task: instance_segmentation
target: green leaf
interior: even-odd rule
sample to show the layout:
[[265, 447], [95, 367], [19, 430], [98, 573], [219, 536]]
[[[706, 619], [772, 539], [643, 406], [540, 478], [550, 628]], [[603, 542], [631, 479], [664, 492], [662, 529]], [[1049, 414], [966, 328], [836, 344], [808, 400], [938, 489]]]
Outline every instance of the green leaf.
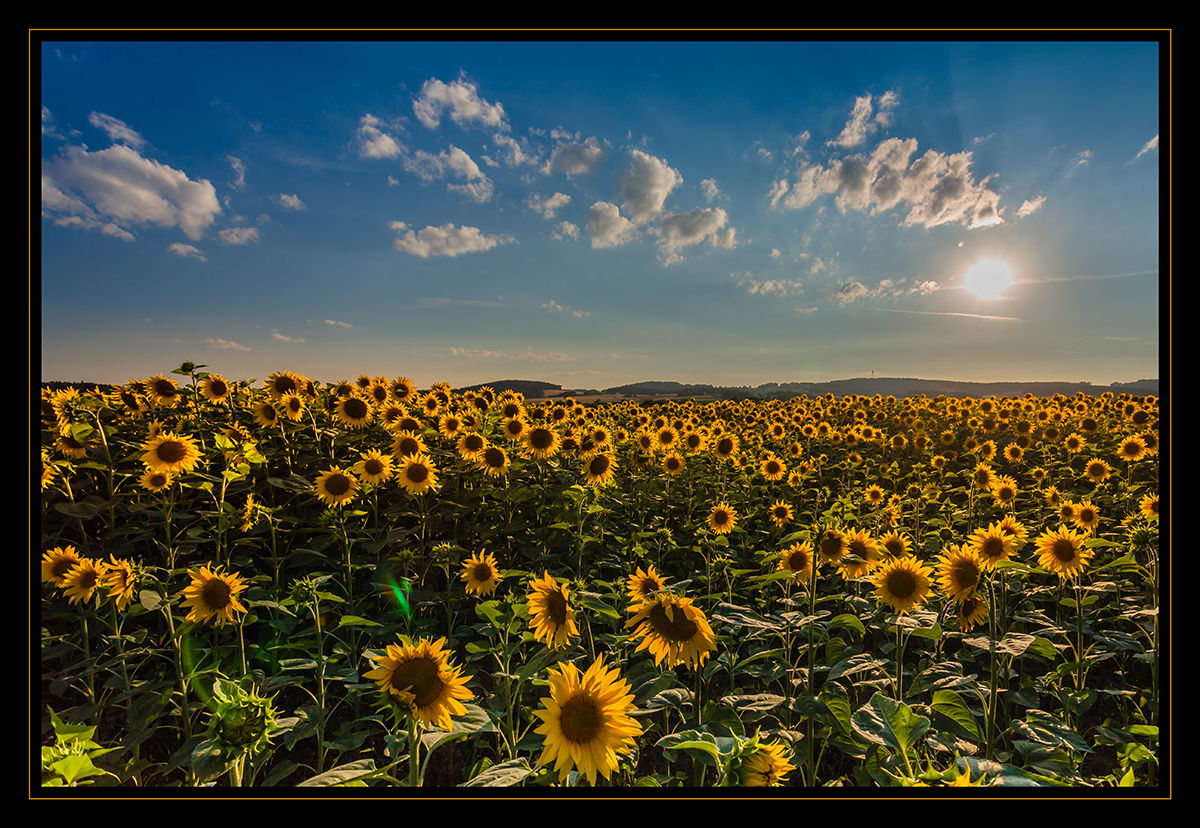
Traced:
[[946, 717], [957, 727], [953, 728], [969, 738], [979, 741], [983, 738], [976, 719], [960, 696], [954, 690], [948, 689], [934, 691], [932, 709], [934, 713]]
[[849, 657], [840, 661], [831, 668], [826, 681], [832, 681], [847, 676], [883, 668], [887, 661], [883, 659], [877, 659], [868, 653], [861, 653]]
[[69, 756], [52, 764], [51, 768], [57, 775], [62, 777], [65, 784], [71, 786], [81, 779], [105, 775], [106, 772], [96, 767], [93, 763], [90, 756], [77, 754]]
[[376, 769], [374, 759], [365, 759], [339, 766], [302, 782], [298, 783], [297, 787], [327, 787], [348, 785], [354, 781], [373, 774]]
[[852, 719], [854, 726], [859, 733], [872, 742], [890, 747], [899, 754], [904, 754], [923, 736], [930, 726], [928, 719], [913, 712], [909, 706], [895, 701], [880, 693], [876, 693], [868, 704], [856, 711]]
[[341, 617], [338, 629], [345, 627], [377, 627], [382, 625], [377, 622], [357, 616], [346, 615]]
[[495, 765], [466, 782], [461, 784], [460, 787], [509, 787], [515, 785], [536, 772], [529, 764], [525, 756], [517, 759]]

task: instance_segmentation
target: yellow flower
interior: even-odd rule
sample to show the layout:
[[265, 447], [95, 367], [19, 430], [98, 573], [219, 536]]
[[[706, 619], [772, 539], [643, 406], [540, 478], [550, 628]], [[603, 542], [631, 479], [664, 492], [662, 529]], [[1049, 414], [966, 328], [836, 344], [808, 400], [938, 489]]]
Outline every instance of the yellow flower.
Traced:
[[397, 697], [401, 704], [408, 706], [410, 714], [427, 729], [432, 725], [447, 730], [453, 727], [452, 716], [464, 716], [468, 711], [460, 702], [474, 695], [465, 686], [472, 676], [461, 676], [461, 668], [452, 664], [449, 653], [443, 649], [445, 637], [435, 640], [421, 639], [414, 645], [401, 639], [401, 645], [388, 644], [385, 655], [370, 657], [378, 667], [364, 674], [364, 678], [376, 682], [384, 695]]
[[1086, 535], [1078, 533], [1064, 526], [1058, 530], [1045, 532], [1036, 539], [1040, 565], [1045, 569], [1056, 574], [1061, 578], [1073, 578], [1082, 572], [1094, 553], [1084, 545]]
[[232, 621], [236, 612], [246, 613], [247, 609], [241, 603], [236, 596], [248, 588], [240, 575], [233, 573], [221, 573], [221, 567], [210, 568], [205, 565], [196, 570], [189, 569], [188, 573], [192, 578], [191, 584], [179, 593], [185, 598], [183, 606], [192, 608], [186, 620], [199, 624], [205, 623], [212, 617], [219, 626]]
[[94, 561], [88, 558], [81, 558], [65, 575], [61, 588], [72, 604], [81, 603], [86, 604], [101, 585], [107, 566], [101, 561]]
[[639, 567], [634, 574], [627, 578], [627, 593], [634, 604], [640, 604], [653, 599], [655, 593], [661, 590], [665, 587], [666, 578], [659, 575], [654, 566], [650, 565], [646, 571]]
[[793, 514], [791, 506], [780, 499], [771, 505], [769, 513], [772, 521], [776, 526], [781, 528], [785, 526], [792, 520]]
[[892, 559], [884, 563], [875, 577], [876, 594], [880, 604], [889, 603], [895, 612], [902, 614], [908, 613], [916, 606], [925, 602], [931, 592], [932, 582], [930, 577], [933, 573], [931, 568], [912, 557]]
[[82, 559], [73, 546], [56, 547], [44, 553], [41, 566], [41, 582], [52, 584], [57, 587], [61, 587], [65, 584], [66, 576], [75, 565], [79, 563]]
[[499, 572], [497, 563], [492, 553], [479, 553], [464, 561], [461, 577], [466, 583], [466, 591], [482, 597], [486, 597], [494, 592], [503, 576]]
[[542, 700], [545, 709], [534, 712], [543, 722], [535, 731], [544, 737], [544, 749], [537, 763], [541, 765], [553, 764], [561, 782], [566, 780], [572, 767], [576, 769], [594, 786], [598, 772], [607, 780], [618, 767], [617, 754], [631, 751], [643, 727], [628, 714], [634, 709], [629, 683], [621, 678], [617, 668], [607, 669], [601, 656], [580, 678], [578, 668], [568, 662], [548, 669], [550, 696]]
[[395, 476], [399, 483], [410, 493], [416, 495], [424, 494], [436, 486], [438, 481], [435, 467], [429, 457], [423, 454], [405, 456]]
[[996, 563], [1002, 560], [1008, 560], [1014, 550], [1014, 537], [1002, 529], [998, 523], [993, 523], [986, 529], [977, 529], [968, 540], [969, 549], [977, 553], [984, 567], [990, 569], [994, 567]]
[[708, 520], [708, 526], [714, 533], [721, 534], [729, 534], [733, 529], [736, 524], [737, 518], [737, 514], [735, 510], [729, 507], [727, 503], [721, 502], [712, 508]]
[[337, 467], [333, 467], [319, 476], [314, 485], [314, 491], [318, 498], [327, 505], [332, 507], [344, 505], [354, 499], [357, 492], [358, 482], [354, 475]]
[[142, 456], [142, 462], [151, 470], [171, 473], [188, 472], [195, 468], [200, 458], [199, 449], [192, 437], [179, 436], [169, 432], [162, 432], [144, 445], [145, 452]]
[[110, 553], [110, 562], [107, 566], [101, 585], [109, 589], [108, 595], [115, 600], [118, 610], [123, 611], [132, 603], [133, 593], [137, 583], [137, 576], [134, 565], [129, 560], [117, 559]]
[[544, 642], [548, 648], [555, 649], [566, 646], [571, 638], [579, 635], [574, 619], [575, 614], [569, 603], [569, 592], [566, 586], [559, 585], [546, 571], [541, 579], [534, 578], [530, 583], [531, 590], [527, 597], [527, 605], [530, 620], [535, 638]]
[[815, 563], [812, 545], [806, 541], [796, 543], [780, 552], [777, 568], [780, 571], [788, 571], [799, 581], [806, 583], [811, 579], [814, 572]]
[[[787, 779], [788, 774], [796, 768], [791, 762], [791, 752], [783, 742], [777, 741], [769, 743], [758, 743], [743, 751], [737, 771], [738, 782], [744, 787], [770, 787], [781, 786]], [[753, 741], [757, 742], [757, 735]]]
[[353, 470], [362, 481], [374, 485], [379, 485], [391, 478], [393, 458], [389, 455], [385, 455], [375, 449], [362, 454], [362, 458], [355, 466]]
[[612, 453], [601, 453], [593, 456], [588, 462], [585, 468], [585, 477], [587, 484], [595, 486], [604, 486], [613, 480], [617, 464], [615, 457]]
[[937, 579], [942, 592], [950, 599], [961, 602], [971, 595], [979, 584], [984, 569], [984, 565], [977, 554], [969, 548], [964, 550], [959, 545], [951, 545], [937, 560]]
[[715, 647], [715, 636], [702, 610], [692, 604], [691, 599], [663, 593], [657, 599], [629, 608], [636, 616], [625, 623], [625, 628], [635, 628], [633, 636], [642, 639], [635, 652], [647, 650], [653, 655], [657, 666], [666, 661], [667, 669], [686, 663], [695, 669], [701, 666]]

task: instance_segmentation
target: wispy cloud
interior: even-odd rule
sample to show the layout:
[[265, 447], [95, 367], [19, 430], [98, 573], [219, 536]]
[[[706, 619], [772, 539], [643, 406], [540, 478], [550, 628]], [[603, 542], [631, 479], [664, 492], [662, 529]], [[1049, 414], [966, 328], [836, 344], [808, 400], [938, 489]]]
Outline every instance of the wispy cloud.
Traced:
[[555, 352], [537, 353], [533, 351], [531, 346], [527, 352], [514, 354], [480, 349], [463, 349], [452, 347], [448, 350], [452, 356], [460, 356], [468, 358], [494, 358], [525, 361], [546, 362], [573, 361], [575, 358], [565, 353]]
[[1044, 205], [1046, 199], [1044, 195], [1040, 195], [1032, 199], [1027, 200], [1017, 209], [1017, 216], [1023, 218], [1041, 210]]
[[1146, 143], [1137, 154], [1133, 160], [1137, 160], [1149, 152], [1157, 150], [1159, 143], [1159, 135], [1156, 135]]
[[259, 239], [259, 232], [257, 228], [249, 227], [236, 227], [222, 230], [218, 232], [218, 237], [222, 243], [229, 245], [244, 245]]
[[286, 336], [278, 332], [278, 330], [272, 330], [272, 338], [278, 341], [294, 343], [300, 343], [304, 342], [304, 338]]
[[226, 349], [242, 351], [251, 351], [249, 347], [240, 345], [235, 342], [217, 338], [210, 338], [205, 340], [205, 345], [210, 348], [217, 349]]
[[203, 254], [201, 250], [191, 245], [176, 242], [168, 246], [168, 251], [185, 258], [193, 258], [206, 262], [207, 258]]
[[1023, 322], [1024, 320], [1018, 318], [978, 314], [958, 312], [921, 311], [889, 308], [877, 308], [877, 310], [898, 313], [920, 314], [925, 315], [948, 316], [965, 317], [991, 321], [1014, 322]]
[[89, 123], [107, 133], [110, 140], [114, 143], [124, 144], [134, 150], [140, 150], [146, 142], [142, 136], [122, 121], [103, 113], [91, 112], [89, 116]]
[[569, 314], [576, 318], [581, 318], [590, 316], [590, 311], [582, 311], [573, 309], [568, 306], [564, 306], [559, 304], [553, 300], [549, 301], [541, 306], [560, 313]]
[[351, 324], [330, 319], [325, 319], [324, 324], [332, 326], [337, 326], [345, 328], [351, 328], [355, 326]]
[[382, 120], [368, 113], [361, 118], [357, 134], [360, 156], [373, 159], [387, 159], [400, 157], [403, 153], [404, 149], [400, 142], [384, 129], [395, 129]]
[[298, 196], [280, 193], [276, 200], [285, 208], [295, 210], [303, 210], [307, 207]]

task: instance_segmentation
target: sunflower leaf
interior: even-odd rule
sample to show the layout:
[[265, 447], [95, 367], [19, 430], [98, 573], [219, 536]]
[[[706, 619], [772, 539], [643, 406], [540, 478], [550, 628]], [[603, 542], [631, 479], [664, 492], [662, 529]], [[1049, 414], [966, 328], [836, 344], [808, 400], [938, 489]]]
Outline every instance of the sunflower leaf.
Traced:
[[519, 783], [536, 772], [529, 764], [525, 757], [516, 759], [493, 766], [466, 782], [458, 786], [462, 787], [510, 787]]

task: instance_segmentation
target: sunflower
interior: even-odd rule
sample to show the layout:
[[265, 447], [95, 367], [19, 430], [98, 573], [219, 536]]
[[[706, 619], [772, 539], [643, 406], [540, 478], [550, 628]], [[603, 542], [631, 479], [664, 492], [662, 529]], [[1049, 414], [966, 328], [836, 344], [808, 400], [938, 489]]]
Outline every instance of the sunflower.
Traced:
[[1076, 454], [1082, 451], [1085, 443], [1085, 438], [1077, 433], [1073, 433], [1066, 438], [1064, 444], [1070, 454]]
[[1008, 559], [1014, 552], [1014, 538], [1001, 528], [998, 523], [991, 523], [987, 529], [977, 529], [968, 540], [969, 548], [979, 556], [984, 568], [989, 569], [993, 568], [997, 562]]
[[627, 593], [634, 605], [639, 605], [653, 599], [655, 593], [665, 588], [666, 578], [659, 575], [654, 566], [650, 565], [646, 571], [639, 567], [634, 574], [627, 578]]
[[816, 550], [823, 560], [832, 564], [838, 564], [847, 552], [848, 545], [845, 534], [833, 527], [827, 527], [819, 533]]
[[247, 585], [237, 573], [221, 573], [221, 567], [202, 566], [197, 570], [188, 569], [188, 573], [192, 578], [192, 583], [180, 593], [185, 599], [183, 606], [192, 608], [186, 620], [199, 624], [205, 623], [214, 617], [218, 626], [233, 621], [235, 612], [246, 613], [247, 609], [238, 601], [237, 595], [247, 589]]
[[335, 411], [337, 418], [349, 428], [356, 429], [364, 427], [372, 421], [374, 413], [371, 404], [361, 396], [352, 395], [338, 400]]
[[993, 482], [990, 488], [990, 493], [998, 505], [1003, 506], [1008, 506], [1012, 505], [1017, 494], [1018, 488], [1014, 478], [1003, 476], [998, 476]]
[[1012, 539], [1014, 553], [1019, 551], [1024, 545], [1028, 538], [1028, 532], [1025, 526], [1017, 520], [1015, 516], [1009, 514], [995, 524]]
[[470, 461], [477, 461], [488, 446], [488, 442], [483, 436], [475, 432], [464, 432], [459, 439], [456, 446], [459, 456], [465, 460]]
[[375, 485], [381, 484], [391, 478], [393, 457], [382, 453], [376, 450], [372, 450], [362, 454], [362, 458], [354, 467], [353, 471], [363, 482]]
[[164, 471], [169, 473], [188, 472], [195, 468], [200, 458], [200, 451], [195, 441], [190, 436], [181, 436], [168, 432], [162, 432], [144, 445], [145, 452], [142, 456], [142, 462], [149, 468], [156, 471]]
[[132, 603], [133, 595], [138, 580], [134, 565], [130, 561], [122, 559], [116, 559], [114, 555], [110, 554], [110, 563], [106, 565], [106, 569], [100, 585], [109, 589], [108, 595], [115, 600], [118, 610], [123, 611]]
[[67, 572], [63, 578], [60, 587], [72, 604], [81, 603], [86, 604], [101, 585], [108, 566], [103, 562], [84, 557], [78, 560]]
[[497, 563], [492, 553], [485, 554], [481, 552], [469, 558], [464, 562], [461, 577], [466, 583], [466, 591], [484, 598], [494, 592], [503, 576], [499, 572]]
[[266, 389], [273, 400], [278, 401], [288, 394], [298, 394], [303, 386], [303, 380], [298, 374], [288, 371], [269, 373], [266, 383]]
[[279, 412], [269, 401], [263, 400], [255, 405], [254, 409], [256, 422], [263, 428], [269, 427], [278, 423], [279, 419]]
[[569, 603], [569, 591], [565, 585], [561, 585], [545, 571], [541, 579], [534, 578], [530, 584], [531, 590], [527, 596], [527, 606], [535, 639], [544, 641], [547, 647], [554, 649], [566, 646], [570, 638], [579, 635], [574, 619], [575, 614]]
[[160, 491], [169, 487], [173, 481], [173, 476], [170, 472], [151, 469], [146, 469], [140, 480], [141, 487], [150, 491]]
[[1118, 450], [1118, 454], [1123, 460], [1130, 461], [1137, 461], [1146, 456], [1146, 444], [1142, 437], [1138, 435], [1134, 435], [1124, 439], [1121, 444]]
[[560, 445], [560, 437], [555, 430], [546, 426], [536, 426], [527, 430], [525, 434], [525, 446], [533, 457], [539, 460], [543, 460], [552, 457], [558, 452]]
[[885, 498], [885, 492], [879, 485], [870, 485], [865, 491], [865, 499], [870, 505], [875, 506], [882, 504]]
[[42, 582], [51, 584], [57, 587], [61, 587], [65, 584], [66, 576], [73, 567], [81, 562], [82, 558], [73, 546], [57, 547], [44, 553], [41, 564], [41, 578]]
[[408, 430], [398, 432], [393, 441], [391, 452], [398, 460], [414, 455], [427, 453], [427, 447], [415, 431]]
[[1077, 526], [1089, 534], [1093, 532], [1098, 524], [1100, 518], [1099, 509], [1089, 501], [1076, 504], [1075, 514], [1072, 522]]
[[957, 605], [956, 619], [960, 630], [965, 633], [970, 631], [988, 616], [989, 606], [985, 595], [981, 593], [974, 593], [962, 599]]
[[608, 485], [613, 479], [617, 464], [615, 456], [611, 453], [602, 453], [593, 455], [585, 467], [585, 478], [588, 485], [601, 486]]
[[984, 565], [977, 553], [970, 549], [964, 549], [958, 545], [950, 545], [944, 553], [937, 558], [936, 577], [942, 593], [952, 600], [961, 602], [971, 595], [979, 585], [984, 569]]
[[510, 469], [510, 465], [508, 456], [504, 449], [498, 446], [488, 446], [477, 459], [477, 465], [490, 477], [499, 477], [507, 475]]
[[410, 493], [416, 495], [423, 494], [429, 491], [437, 485], [437, 470], [428, 456], [422, 453], [405, 457], [396, 473], [396, 477], [401, 485]]
[[1159, 512], [1159, 497], [1157, 493], [1145, 495], [1140, 501], [1139, 505], [1140, 513], [1149, 520], [1158, 520]]
[[542, 699], [544, 710], [534, 711], [543, 723], [534, 731], [544, 737], [544, 749], [536, 763], [540, 765], [553, 764], [561, 782], [565, 781], [573, 767], [588, 778], [589, 784], [594, 785], [598, 772], [607, 780], [618, 767], [617, 753], [630, 753], [643, 727], [628, 714], [635, 709], [629, 683], [621, 678], [617, 668], [607, 669], [601, 656], [581, 677], [576, 666], [568, 661], [548, 670], [550, 696]]
[[402, 376], [392, 382], [390, 388], [391, 395], [394, 400], [399, 403], [410, 403], [417, 394], [416, 384], [406, 377]]
[[318, 477], [314, 484], [314, 492], [319, 499], [327, 505], [331, 507], [343, 505], [353, 500], [357, 493], [358, 481], [354, 474], [335, 466]]
[[778, 570], [790, 572], [798, 580], [806, 583], [813, 577], [815, 564], [814, 552], [811, 544], [806, 541], [796, 543], [779, 553]]
[[847, 581], [865, 575], [877, 566], [883, 557], [881, 553], [877, 542], [870, 534], [863, 530], [859, 530], [846, 536], [847, 555], [840, 560], [840, 572]]
[[1036, 539], [1039, 557], [1039, 563], [1043, 569], [1056, 573], [1061, 578], [1073, 578], [1083, 570], [1094, 553], [1084, 545], [1086, 535], [1078, 533], [1062, 525], [1058, 531], [1046, 531]]
[[684, 460], [677, 452], [671, 452], [664, 457], [662, 466], [665, 472], [670, 476], [676, 476], [683, 471], [685, 464]]
[[200, 389], [205, 398], [214, 403], [221, 403], [228, 399], [232, 392], [232, 389], [228, 382], [221, 376], [217, 374], [210, 374], [201, 381]]
[[292, 421], [297, 421], [302, 418], [306, 409], [306, 404], [303, 398], [296, 393], [290, 392], [282, 396], [278, 402], [280, 407], [285, 415]]
[[712, 445], [713, 453], [720, 459], [731, 459], [736, 456], [739, 446], [739, 442], [737, 436], [730, 434], [722, 436], [714, 441]]
[[1093, 483], [1098, 484], [1102, 482], [1108, 478], [1111, 472], [1111, 468], [1104, 460], [1097, 458], [1092, 458], [1087, 463], [1085, 467], [1084, 476]]
[[893, 531], [880, 538], [878, 544], [888, 557], [904, 557], [910, 553], [909, 541], [905, 536], [897, 532]]
[[912, 556], [892, 559], [884, 563], [875, 577], [876, 594], [880, 604], [889, 603], [894, 611], [901, 614], [907, 613], [916, 606], [925, 602], [931, 591], [933, 569]]
[[179, 389], [173, 380], [161, 375], [155, 375], [144, 381], [143, 388], [147, 397], [157, 406], [175, 406], [181, 399]]
[[461, 676], [461, 668], [450, 663], [450, 653], [443, 649], [445, 637], [433, 640], [421, 638], [415, 645], [402, 638], [400, 645], [388, 644], [384, 655], [370, 657], [377, 667], [364, 674], [364, 678], [375, 681], [386, 698], [395, 696], [413, 718], [419, 720], [424, 727], [436, 726], [448, 731], [453, 727], [452, 716], [464, 716], [468, 711], [460, 702], [473, 696], [465, 685], [473, 676]]
[[783, 478], [786, 474], [787, 468], [783, 461], [773, 455], [768, 454], [762, 461], [760, 465], [760, 469], [764, 477], [769, 481], [774, 482]]
[[743, 749], [736, 772], [736, 781], [743, 787], [769, 787], [782, 786], [790, 772], [796, 769], [791, 762], [791, 752], [783, 742], [757, 743], [757, 734], [752, 741], [757, 744], [749, 746], [749, 750]]
[[1003, 454], [1005, 461], [1012, 463], [1018, 462], [1022, 459], [1024, 452], [1023, 448], [1019, 445], [1015, 443], [1010, 443], [1004, 450]]
[[1077, 504], [1069, 501], [1063, 501], [1058, 504], [1059, 519], [1065, 523], [1074, 521], [1076, 513]]
[[772, 521], [777, 527], [781, 528], [787, 525], [793, 518], [793, 512], [791, 506], [784, 501], [780, 500], [773, 503], [770, 508], [769, 513]]
[[648, 650], [654, 658], [657, 667], [665, 660], [668, 670], [684, 663], [698, 670], [715, 647], [715, 636], [702, 610], [692, 604], [691, 599], [665, 593], [655, 599], [629, 609], [636, 615], [625, 623], [626, 628], [635, 628], [632, 636], [643, 639], [635, 651]]
[[710, 510], [708, 521], [709, 528], [716, 534], [730, 534], [737, 522], [737, 512], [724, 502], [720, 502]]
[[974, 487], [980, 489], [989, 489], [995, 479], [991, 467], [984, 463], [980, 463], [971, 471], [971, 482]]

